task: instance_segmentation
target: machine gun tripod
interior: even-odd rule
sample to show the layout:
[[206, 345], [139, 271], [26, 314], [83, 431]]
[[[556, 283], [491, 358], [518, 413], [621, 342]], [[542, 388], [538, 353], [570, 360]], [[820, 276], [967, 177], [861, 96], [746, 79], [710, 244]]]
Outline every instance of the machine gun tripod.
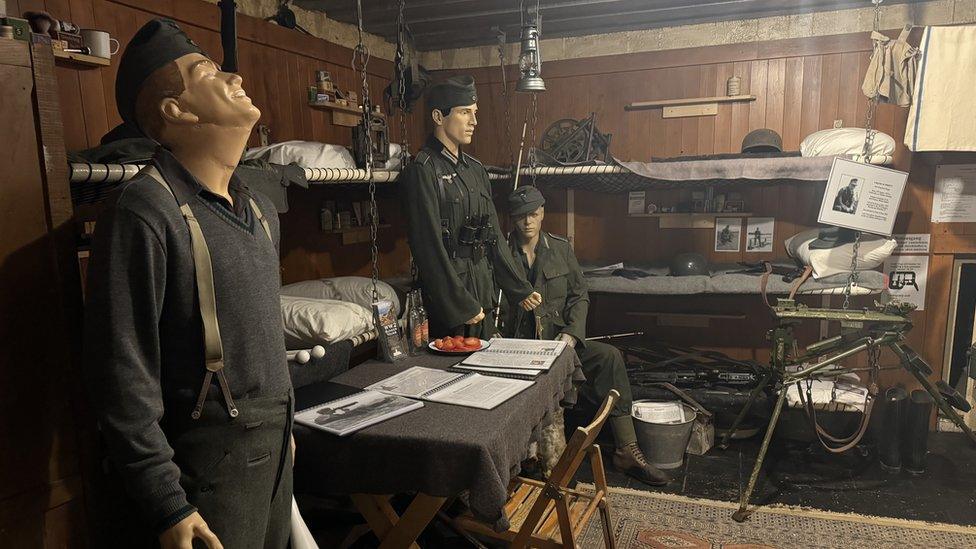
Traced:
[[[873, 375], [878, 370], [877, 358], [882, 347], [887, 347], [899, 358], [900, 366], [910, 373], [931, 396], [941, 411], [950, 419], [976, 444], [976, 435], [952, 407], [968, 412], [971, 406], [961, 395], [942, 381], [934, 386], [927, 378], [933, 370], [911, 349], [903, 343], [905, 334], [913, 328], [908, 316], [914, 307], [910, 305], [894, 304], [879, 306], [877, 310], [846, 310], [809, 308], [790, 299], [779, 299], [772, 311], [778, 323], [768, 334], [772, 346], [771, 365], [765, 376], [753, 391], [719, 446], [724, 449], [760, 394], [769, 387], [778, 395], [754, 466], [746, 489], [740, 496], [739, 508], [732, 516], [733, 520], [743, 523], [751, 513], [748, 506], [786, 398], [787, 390], [791, 384], [806, 380], [842, 360], [866, 351], [870, 353]], [[801, 354], [793, 333], [793, 327], [807, 320], [840, 322], [840, 334], [807, 346]], [[876, 387], [871, 387], [868, 395], [863, 423], [859, 432], [844, 439], [827, 438], [843, 444], [839, 450], [851, 447], [859, 441], [865, 429]], [[820, 437], [820, 428], [814, 425]]]

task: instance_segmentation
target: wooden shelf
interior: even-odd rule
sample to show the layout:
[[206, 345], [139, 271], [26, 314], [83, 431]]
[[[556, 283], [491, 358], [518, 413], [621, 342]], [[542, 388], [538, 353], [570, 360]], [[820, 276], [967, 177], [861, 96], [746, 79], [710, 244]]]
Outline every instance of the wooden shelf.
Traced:
[[[320, 101], [310, 101], [309, 106], [315, 109], [329, 111], [332, 113], [332, 122], [337, 125], [349, 127], [354, 127], [358, 125], [362, 119], [362, 109], [358, 106], [342, 105], [334, 102]], [[386, 117], [383, 113], [372, 113], [372, 116]]]
[[750, 217], [755, 214], [749, 212], [674, 212], [670, 213], [657, 213], [629, 214], [628, 217], [637, 218], [659, 218], [659, 227], [663, 229], [678, 229], [687, 228], [710, 229], [715, 227], [715, 218], [720, 217]]
[[722, 96], [659, 100], [632, 103], [624, 107], [626, 111], [655, 109], [656, 108], [697, 105], [713, 103], [744, 102], [757, 100], [755, 95], [736, 95], [734, 96]]
[[323, 101], [309, 101], [309, 106], [320, 110], [324, 110], [344, 112], [354, 114], [361, 115], [362, 111], [358, 106], [354, 107], [333, 102]]
[[[322, 231], [327, 234], [337, 234], [342, 236], [342, 244], [346, 245], [367, 242], [370, 240], [370, 225], [359, 226], [336, 229], [329, 231]], [[376, 229], [387, 229], [393, 225], [387, 224], [379, 224]]]
[[58, 50], [53, 50], [54, 57], [74, 63], [87, 66], [109, 66], [112, 60], [101, 57], [76, 53], [68, 53]]

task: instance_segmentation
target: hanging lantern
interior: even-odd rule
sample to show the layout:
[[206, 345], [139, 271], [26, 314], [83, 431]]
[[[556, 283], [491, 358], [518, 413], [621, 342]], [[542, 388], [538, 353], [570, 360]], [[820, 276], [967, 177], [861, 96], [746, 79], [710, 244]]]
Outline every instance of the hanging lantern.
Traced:
[[516, 87], [516, 91], [533, 93], [546, 91], [545, 83], [541, 77], [541, 57], [539, 51], [539, 33], [536, 24], [527, 24], [522, 27], [519, 63], [520, 77]]

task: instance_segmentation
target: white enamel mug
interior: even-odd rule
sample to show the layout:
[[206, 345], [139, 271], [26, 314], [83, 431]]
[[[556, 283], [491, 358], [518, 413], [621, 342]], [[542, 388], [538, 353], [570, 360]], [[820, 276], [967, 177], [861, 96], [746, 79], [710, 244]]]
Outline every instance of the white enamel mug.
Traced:
[[110, 37], [109, 33], [103, 30], [89, 29], [82, 29], [81, 32], [85, 45], [90, 49], [91, 55], [107, 59], [119, 52], [120, 46], [119, 41]]

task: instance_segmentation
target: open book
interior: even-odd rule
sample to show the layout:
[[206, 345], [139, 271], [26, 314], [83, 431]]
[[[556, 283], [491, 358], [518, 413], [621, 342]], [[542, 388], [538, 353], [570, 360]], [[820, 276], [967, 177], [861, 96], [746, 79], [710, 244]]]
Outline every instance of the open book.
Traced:
[[422, 402], [376, 391], [365, 390], [345, 397], [323, 403], [297, 412], [294, 420], [301, 424], [326, 431], [339, 436], [343, 436], [422, 407]]
[[413, 367], [367, 387], [367, 390], [376, 391], [391, 395], [483, 409], [492, 409], [529, 387], [534, 382], [525, 380], [483, 376], [476, 373], [460, 373], [421, 367]]
[[492, 338], [487, 349], [474, 353], [466, 358], [455, 367], [463, 370], [474, 369], [485, 371], [489, 369], [495, 369], [504, 372], [523, 374], [534, 371], [539, 372], [548, 371], [554, 362], [566, 347], [566, 343], [562, 341], [518, 339], [512, 338]]

